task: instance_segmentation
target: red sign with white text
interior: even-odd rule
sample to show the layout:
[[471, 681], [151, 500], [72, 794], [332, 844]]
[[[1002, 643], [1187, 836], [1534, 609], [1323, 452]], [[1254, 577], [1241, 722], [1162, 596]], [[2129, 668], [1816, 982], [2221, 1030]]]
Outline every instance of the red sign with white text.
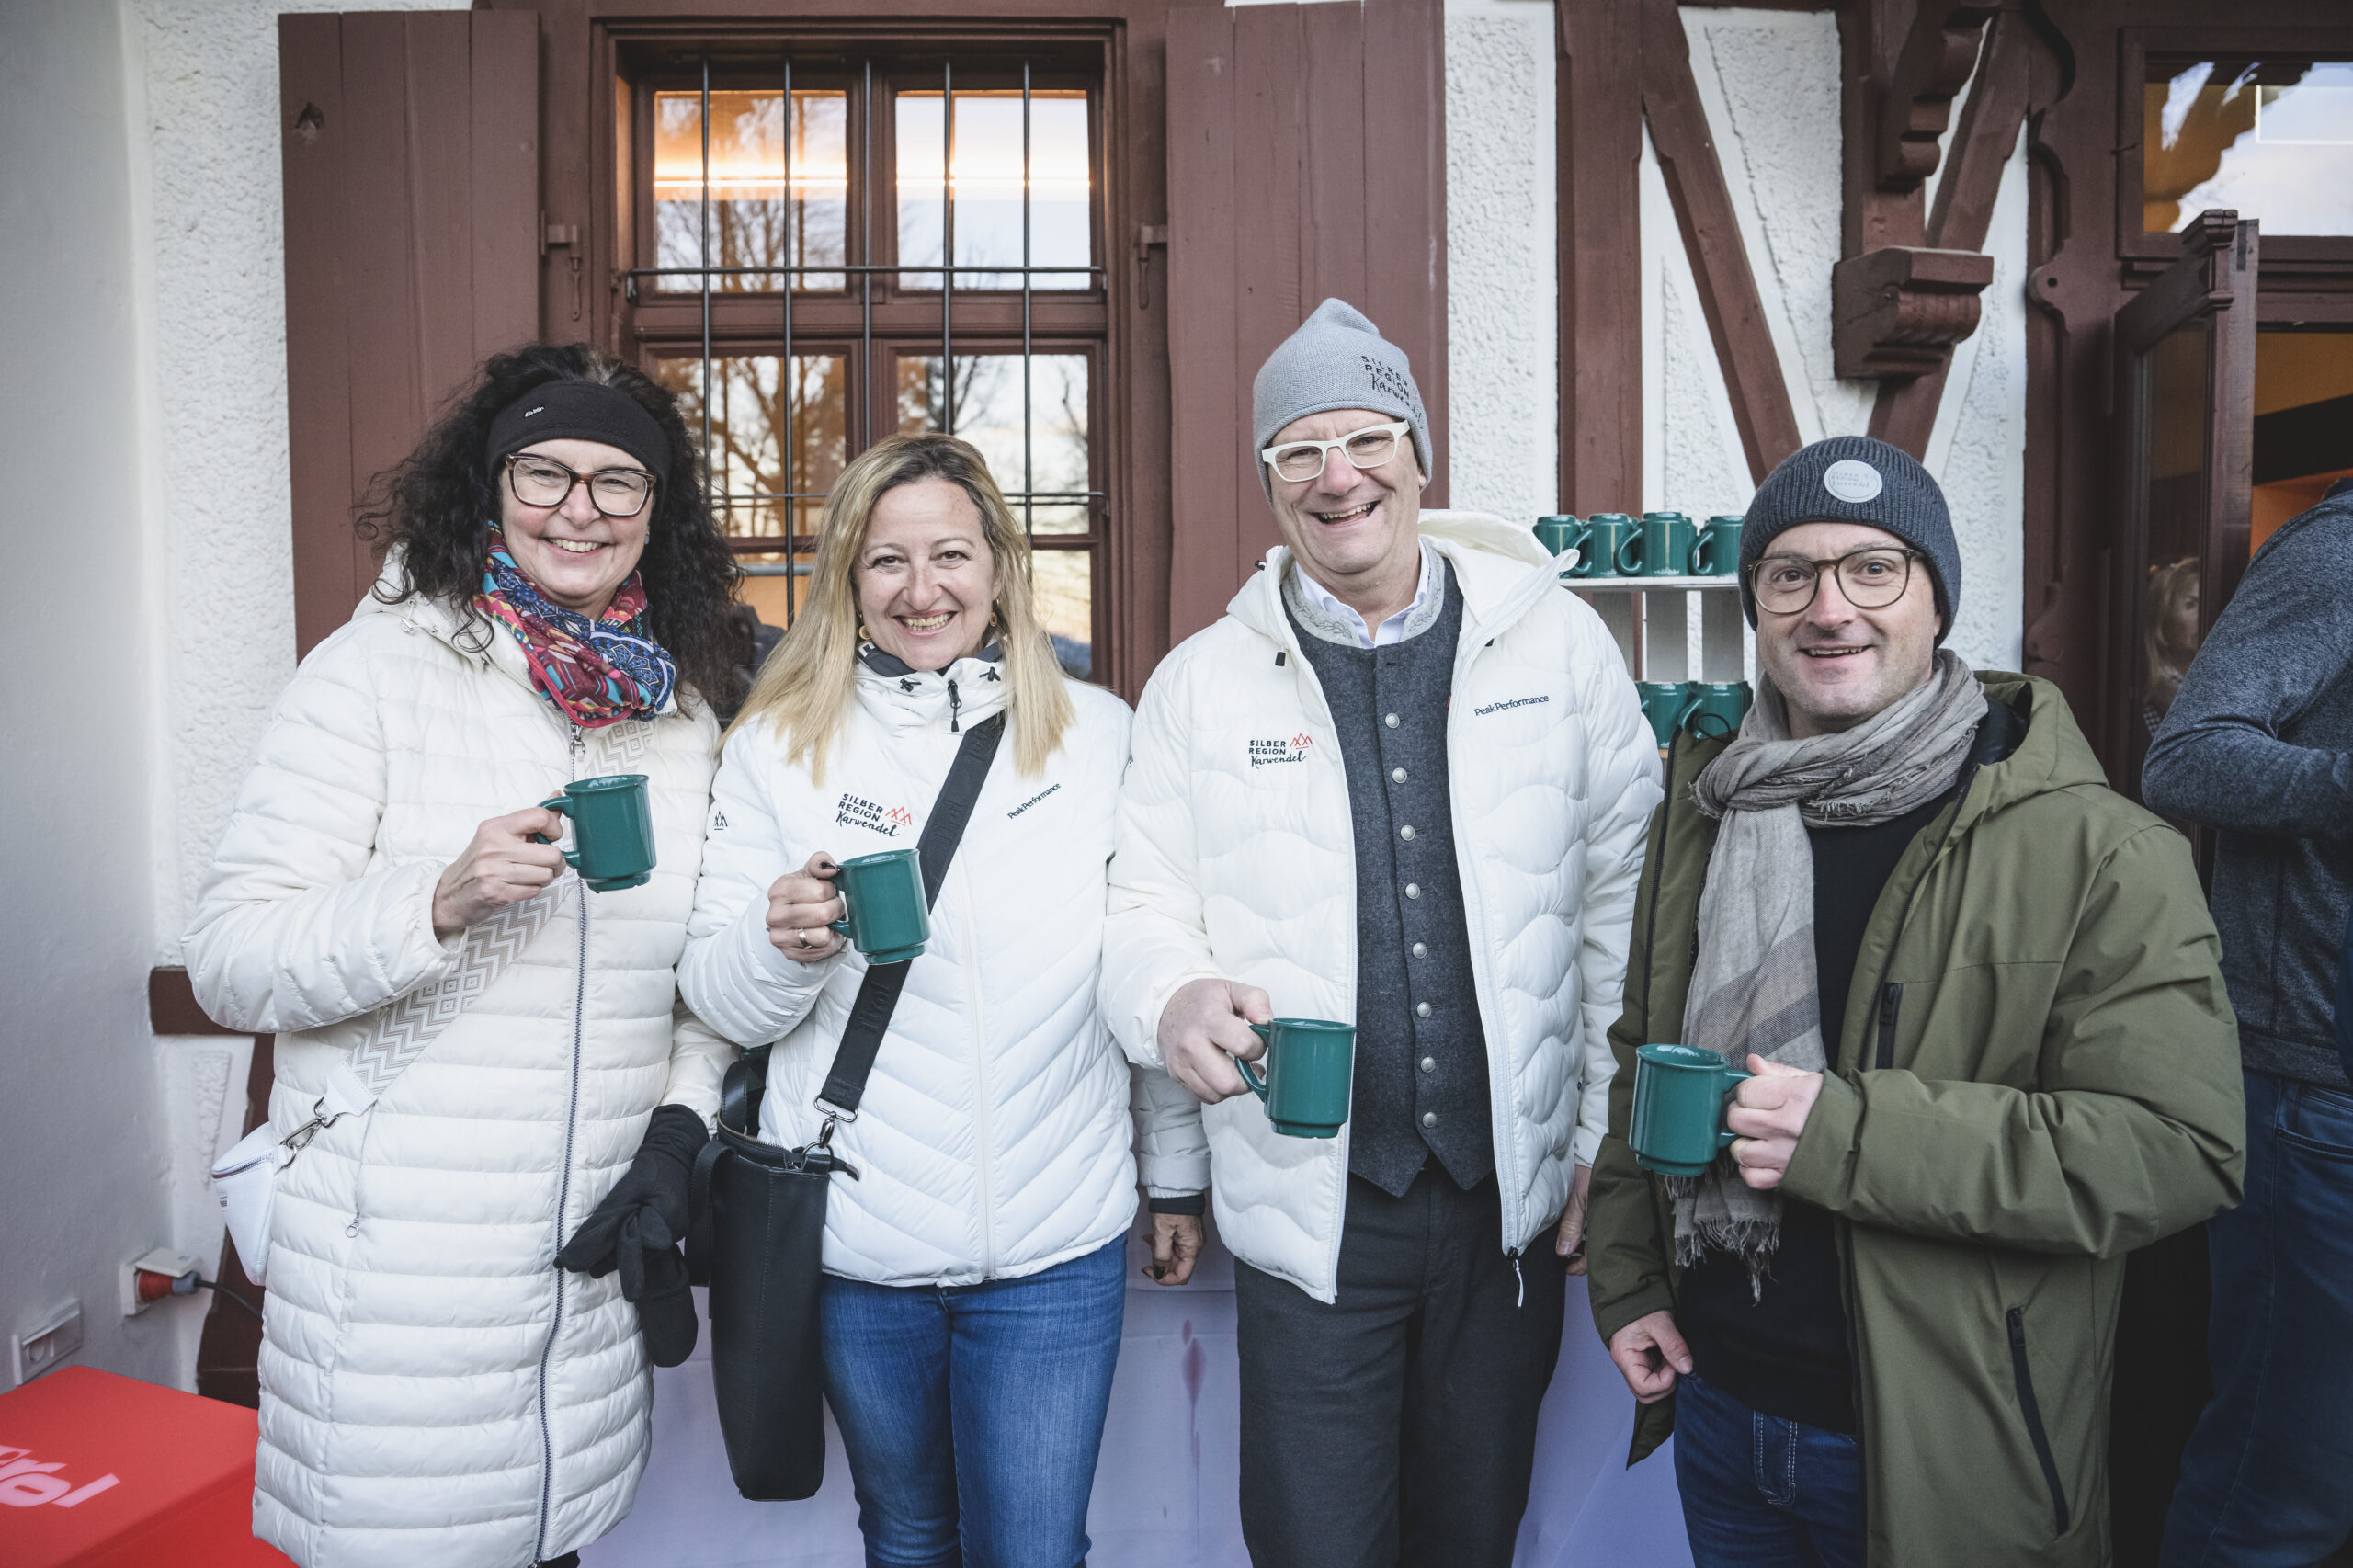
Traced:
[[255, 1411], [81, 1367], [69, 1367], [0, 1396], [0, 1561], [12, 1568], [146, 1568], [167, 1562], [176, 1568], [288, 1568], [289, 1559], [251, 1536], [251, 1502], [257, 1427]]

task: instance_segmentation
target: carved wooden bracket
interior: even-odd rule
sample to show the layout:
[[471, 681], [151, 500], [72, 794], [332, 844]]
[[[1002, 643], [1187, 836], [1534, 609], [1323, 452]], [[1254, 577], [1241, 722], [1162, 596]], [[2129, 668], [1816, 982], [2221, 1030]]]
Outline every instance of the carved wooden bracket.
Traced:
[[1894, 194], [1917, 190], [1938, 165], [1939, 142], [1950, 119], [1952, 103], [1975, 69], [1984, 27], [2003, 7], [2002, 0], [1922, 0], [1878, 109], [1875, 165], [1878, 189]]
[[1991, 280], [1995, 262], [1990, 256], [1972, 251], [1886, 246], [1837, 263], [1833, 277], [1835, 369], [1840, 378], [1916, 377], [1943, 368], [1954, 345], [1973, 334], [1980, 319], [1980, 293]]

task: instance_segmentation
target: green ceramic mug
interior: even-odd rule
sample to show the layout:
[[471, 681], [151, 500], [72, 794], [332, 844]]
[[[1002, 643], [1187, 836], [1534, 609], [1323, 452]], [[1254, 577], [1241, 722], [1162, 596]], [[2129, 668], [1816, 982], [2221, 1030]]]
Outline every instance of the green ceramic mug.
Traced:
[[1579, 551], [1579, 559], [1561, 574], [1563, 578], [1591, 575], [1590, 528], [1573, 515], [1540, 517], [1534, 527], [1536, 537], [1547, 552], [1556, 557], [1571, 548]]
[[1265, 1074], [1255, 1073], [1251, 1062], [1237, 1059], [1236, 1065], [1246, 1084], [1264, 1102], [1276, 1131], [1293, 1137], [1326, 1139], [1335, 1137], [1349, 1116], [1356, 1027], [1336, 1021], [1278, 1017], [1269, 1025], [1249, 1025], [1267, 1045]]
[[1642, 710], [1653, 727], [1657, 744], [1663, 749], [1669, 744], [1676, 731], [1688, 722], [1693, 709], [1695, 682], [1638, 682], [1637, 687]]
[[636, 887], [648, 881], [656, 858], [646, 775], [626, 774], [573, 781], [561, 793], [540, 802], [541, 808], [568, 817], [573, 824], [573, 847], [562, 851], [565, 862], [579, 873], [588, 888], [600, 892]]
[[906, 961], [923, 953], [930, 933], [928, 909], [917, 850], [911, 848], [866, 855], [840, 862], [835, 886], [846, 907], [846, 918], [830, 923], [832, 930], [845, 936], [873, 965]]
[[1641, 1168], [1665, 1176], [1698, 1176], [1736, 1136], [1723, 1123], [1735, 1087], [1753, 1074], [1732, 1067], [1713, 1052], [1683, 1045], [1652, 1043], [1639, 1048], [1629, 1140]]
[[1699, 532], [1693, 574], [1703, 575], [1728, 575], [1736, 574], [1745, 517], [1741, 515], [1717, 515], [1710, 517]]
[[1641, 528], [1637, 575], [1668, 577], [1697, 574], [1697, 535], [1689, 517], [1678, 512], [1656, 511], [1644, 513]]
[[[1576, 574], [1592, 576], [1631, 575], [1639, 573], [1640, 526], [1627, 514], [1605, 513], [1590, 515], [1586, 523], [1590, 534], [1587, 558], [1590, 569], [1582, 562]], [[1630, 562], [1629, 552], [1636, 552], [1635, 560]]]
[[1691, 704], [1682, 722], [1695, 738], [1705, 739], [1727, 738], [1736, 733], [1752, 701], [1751, 688], [1746, 682], [1725, 683], [1690, 683]]

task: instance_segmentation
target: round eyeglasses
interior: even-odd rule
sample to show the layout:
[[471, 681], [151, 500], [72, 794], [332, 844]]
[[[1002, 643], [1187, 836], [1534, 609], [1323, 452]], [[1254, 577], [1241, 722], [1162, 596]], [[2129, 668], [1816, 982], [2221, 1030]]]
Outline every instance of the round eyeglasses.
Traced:
[[1314, 480], [1324, 472], [1329, 452], [1337, 449], [1351, 466], [1359, 470], [1379, 467], [1395, 455], [1400, 438], [1411, 428], [1409, 422], [1398, 421], [1368, 427], [1334, 440], [1301, 440], [1282, 443], [1264, 449], [1260, 455], [1280, 478], [1295, 483]]
[[1802, 612], [1815, 600], [1824, 570], [1835, 571], [1842, 596], [1856, 609], [1875, 609], [1889, 607], [1902, 597], [1908, 586], [1911, 562], [1920, 555], [1915, 550], [1897, 547], [1870, 547], [1834, 558], [1811, 559], [1791, 555], [1768, 555], [1748, 567], [1749, 586], [1760, 609], [1784, 615]]
[[654, 477], [642, 470], [611, 468], [584, 473], [537, 454], [516, 454], [506, 459], [507, 483], [516, 499], [527, 506], [552, 508], [565, 504], [574, 487], [585, 483], [593, 505], [602, 516], [619, 518], [633, 517], [643, 510], [654, 488]]

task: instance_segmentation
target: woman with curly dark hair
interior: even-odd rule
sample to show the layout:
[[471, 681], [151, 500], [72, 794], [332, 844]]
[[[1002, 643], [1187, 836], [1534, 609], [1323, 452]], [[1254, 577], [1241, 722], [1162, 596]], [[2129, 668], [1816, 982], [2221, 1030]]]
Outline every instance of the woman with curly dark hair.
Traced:
[[[739, 678], [727, 613], [736, 572], [702, 498], [699, 459], [672, 398], [639, 371], [581, 347], [538, 346], [497, 357], [380, 488], [360, 526], [388, 546], [381, 577], [351, 620], [307, 656], [272, 716], [185, 941], [191, 981], [212, 1017], [241, 1030], [278, 1031], [270, 1120], [275, 1203], [247, 1272], [267, 1280], [256, 1531], [307, 1568], [563, 1562], [625, 1515], [646, 1457], [651, 1362], [675, 1365], [692, 1347], [696, 1319], [674, 1238], [684, 1235], [688, 1176], [731, 1049], [676, 1003], [674, 980], [699, 869], [718, 728], [712, 708]], [[654, 863], [644, 874], [567, 871], [564, 816], [537, 804], [584, 780], [634, 778], [601, 789], [644, 801]]]

